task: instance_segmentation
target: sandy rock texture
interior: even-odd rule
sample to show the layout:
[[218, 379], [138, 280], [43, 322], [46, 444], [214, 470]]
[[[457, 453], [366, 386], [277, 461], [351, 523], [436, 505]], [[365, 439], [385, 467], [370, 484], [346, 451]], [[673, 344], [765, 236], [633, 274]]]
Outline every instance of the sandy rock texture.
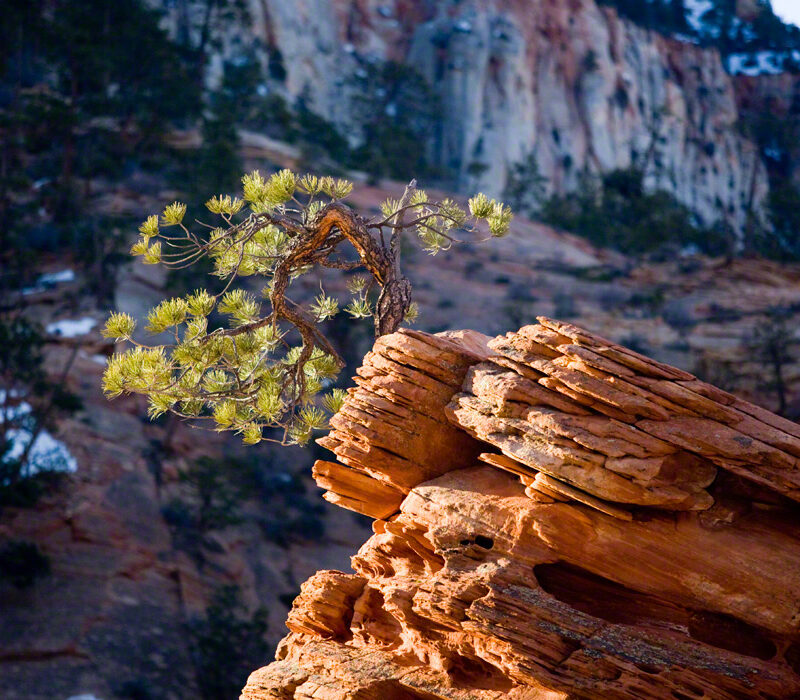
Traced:
[[352, 559], [354, 574], [322, 570], [305, 582], [286, 623], [290, 633], [279, 646], [275, 663], [253, 672], [241, 698], [399, 699], [692, 698], [791, 698], [800, 695], [800, 483], [798, 426], [693, 377], [579, 328], [542, 317], [538, 323], [493, 339], [466, 331], [438, 336], [403, 331], [382, 338], [359, 371], [358, 382], [324, 442], [340, 461], [317, 464], [318, 479], [331, 501], [374, 517], [373, 535]]

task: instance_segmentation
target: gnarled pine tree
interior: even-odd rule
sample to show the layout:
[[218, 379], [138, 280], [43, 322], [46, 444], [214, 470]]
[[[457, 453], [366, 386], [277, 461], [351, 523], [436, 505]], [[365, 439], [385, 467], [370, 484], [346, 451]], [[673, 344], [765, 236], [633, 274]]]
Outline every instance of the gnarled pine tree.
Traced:
[[[152, 215], [140, 226], [140, 238], [130, 251], [148, 264], [163, 264], [171, 268], [188, 267], [206, 256], [213, 264], [213, 273], [226, 283], [216, 296], [202, 289], [182, 297], [164, 300], [149, 313], [147, 330], [157, 333], [169, 332], [175, 343], [151, 346], [134, 341], [135, 320], [124, 312], [111, 314], [103, 334], [132, 343], [133, 347], [110, 358], [103, 380], [105, 393], [111, 398], [128, 392], [149, 396], [151, 418], [169, 412], [187, 419], [210, 422], [213, 430], [238, 432], [249, 445], [266, 439], [284, 444], [307, 442], [314, 430], [326, 426], [326, 411], [337, 412], [345, 392], [335, 389], [317, 401], [325, 383], [331, 381], [345, 365], [319, 325], [339, 312], [339, 300], [323, 292], [306, 308], [291, 301], [286, 293], [293, 279], [320, 267], [351, 271], [363, 268], [368, 274], [350, 279], [348, 288], [354, 297], [343, 310], [354, 318], [373, 316], [376, 336], [391, 333], [417, 313], [411, 301], [411, 286], [400, 270], [400, 239], [405, 232], [415, 231], [424, 249], [433, 255], [459, 241], [453, 233], [459, 230], [481, 235], [477, 224], [482, 221], [491, 238], [506, 235], [512, 215], [509, 207], [479, 194], [469, 200], [469, 213], [449, 199], [433, 201], [411, 181], [400, 200], [383, 202], [381, 216], [367, 221], [342, 202], [353, 188], [347, 180], [296, 174], [285, 169], [265, 179], [257, 170], [243, 178], [243, 198], [215, 195], [205, 206], [225, 223], [220, 228], [201, 223], [202, 234], [183, 224], [187, 206], [176, 202], [166, 207], [161, 216]], [[234, 285], [238, 278], [260, 274], [268, 281], [262, 292], [267, 308], [252, 293]], [[227, 328], [208, 329], [208, 317], [214, 311], [228, 316]], [[349, 242], [358, 259], [342, 257], [339, 248]], [[170, 236], [161, 230], [167, 226], [179, 232]]]

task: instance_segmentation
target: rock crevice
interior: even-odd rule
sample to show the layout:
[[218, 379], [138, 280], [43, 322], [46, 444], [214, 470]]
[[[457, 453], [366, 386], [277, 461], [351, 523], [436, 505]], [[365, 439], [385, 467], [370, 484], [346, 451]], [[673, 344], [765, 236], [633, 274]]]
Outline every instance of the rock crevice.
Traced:
[[241, 697], [250, 700], [270, 698], [392, 699], [597, 698], [791, 698], [800, 695], [800, 476], [797, 426], [676, 369], [659, 363], [574, 326], [540, 318], [538, 324], [492, 339], [469, 332], [440, 336], [404, 331], [379, 339], [358, 373], [357, 383], [321, 443], [333, 450], [339, 462], [318, 462], [314, 471], [327, 499], [374, 518], [373, 535], [352, 559], [354, 574], [322, 570], [304, 584], [287, 621], [290, 632], [279, 647], [276, 662], [253, 673]]

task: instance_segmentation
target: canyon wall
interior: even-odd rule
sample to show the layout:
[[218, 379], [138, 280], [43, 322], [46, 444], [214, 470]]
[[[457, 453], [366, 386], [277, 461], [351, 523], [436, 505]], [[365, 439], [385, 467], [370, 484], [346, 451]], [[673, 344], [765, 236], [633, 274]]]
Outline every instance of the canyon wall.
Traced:
[[[495, 195], [503, 191], [509, 168], [533, 152], [551, 193], [575, 189], [585, 168], [598, 173], [634, 165], [644, 169], [648, 186], [666, 188], [707, 223], [722, 219], [741, 230], [751, 209], [760, 214], [768, 186], [765, 167], [755, 146], [739, 133], [737, 106], [731, 77], [725, 72], [718, 52], [642, 29], [592, 0], [503, 0], [451, 2], [443, 0], [295, 0], [248, 0], [248, 19], [221, 25], [221, 51], [211, 63], [210, 78], [218, 77], [223, 55], [235, 60], [252, 48], [265, 65], [277, 49], [286, 73], [283, 83], [263, 86], [293, 99], [304, 95], [318, 112], [353, 136], [346, 92], [348, 79], [379, 58], [407, 62], [425, 77], [438, 97], [441, 123], [424, 146], [458, 190], [484, 189]], [[174, 35], [179, 32], [182, 2], [170, 3], [167, 21]]]

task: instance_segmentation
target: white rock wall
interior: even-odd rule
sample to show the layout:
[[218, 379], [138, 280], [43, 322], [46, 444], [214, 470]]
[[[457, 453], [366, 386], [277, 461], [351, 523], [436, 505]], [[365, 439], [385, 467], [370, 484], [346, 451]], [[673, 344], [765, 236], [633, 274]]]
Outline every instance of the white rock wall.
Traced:
[[[234, 52], [250, 41], [264, 56], [267, 45], [280, 49], [288, 75], [283, 89], [290, 98], [305, 94], [318, 112], [342, 125], [347, 125], [346, 100], [342, 100], [343, 82], [365, 59], [390, 58], [409, 61], [430, 81], [441, 99], [442, 127], [427, 144], [437, 163], [451, 173], [460, 190], [482, 189], [500, 195], [509, 166], [533, 151], [552, 192], [573, 190], [584, 167], [596, 172], [639, 165], [645, 169], [647, 185], [671, 191], [706, 223], [722, 219], [742, 231], [751, 203], [759, 212], [768, 190], [766, 171], [753, 145], [739, 134], [736, 124], [738, 116], [731, 78], [724, 70], [718, 52], [650, 33], [587, 0], [248, 0], [251, 25], [225, 27], [225, 51]], [[169, 18], [176, 18], [181, 1], [171, 3]]]

